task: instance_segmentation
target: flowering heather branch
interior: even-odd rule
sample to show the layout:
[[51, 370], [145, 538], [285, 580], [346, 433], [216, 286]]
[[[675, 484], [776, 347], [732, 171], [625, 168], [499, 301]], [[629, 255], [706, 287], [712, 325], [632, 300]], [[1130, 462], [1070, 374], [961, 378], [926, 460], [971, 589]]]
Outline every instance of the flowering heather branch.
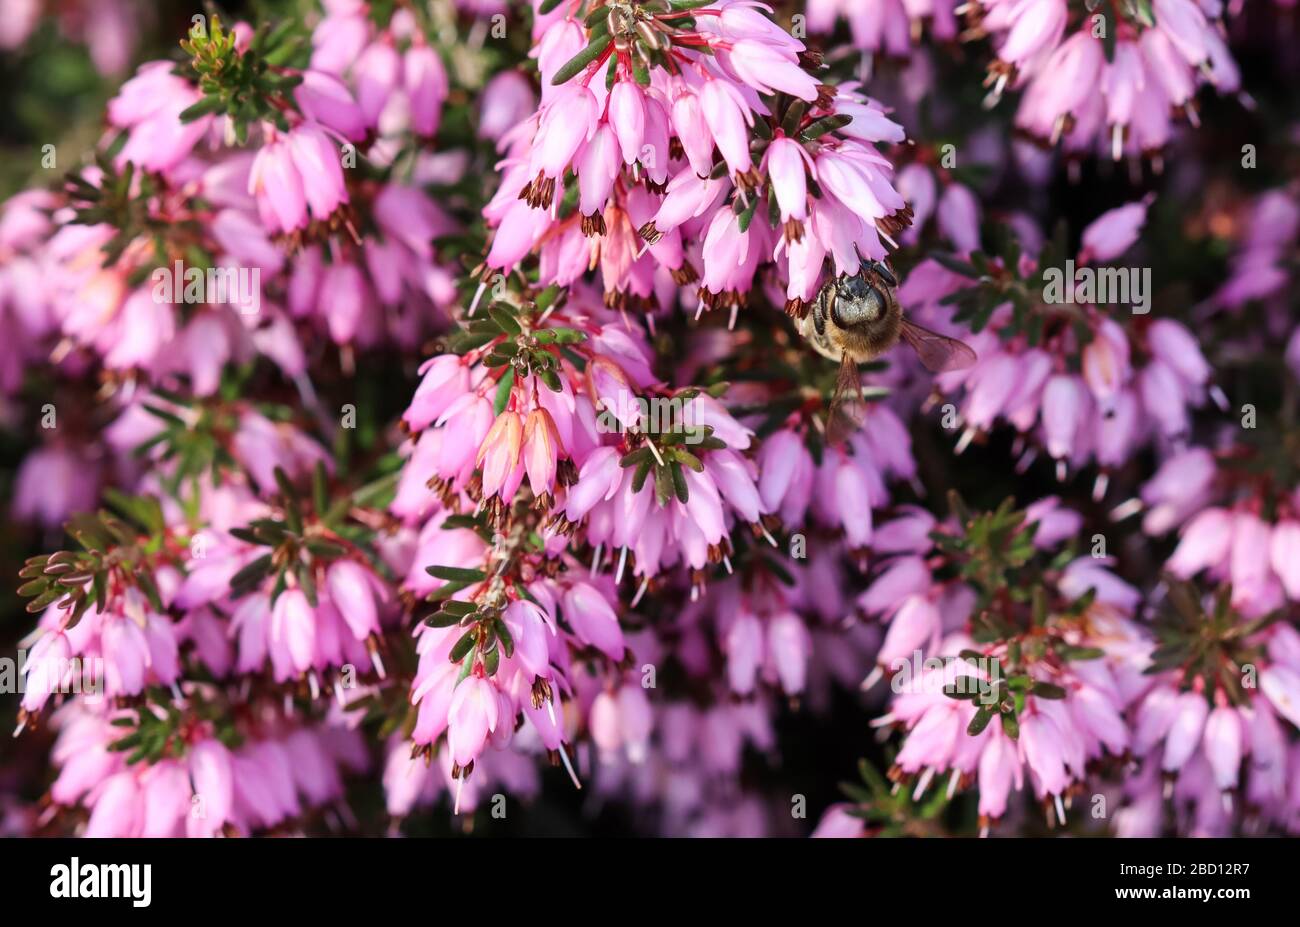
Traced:
[[[1256, 11], [1205, 0], [879, 0], [768, 4], [747, 0], [440, 0], [418, 4], [331, 0], [249, 22], [199, 16], [158, 50], [140, 27], [138, 67], [104, 93], [0, 206], [0, 454], [11, 469], [7, 547], [25, 610], [1, 627], [0, 682], [19, 735], [0, 750], [0, 832], [104, 836], [232, 836], [608, 827], [669, 835], [1280, 834], [1298, 831], [1300, 753], [1300, 329], [1295, 320], [1296, 102], [1283, 92], [1289, 51], [1263, 52]], [[52, 25], [104, 66], [127, 53], [125, 4], [59, 4]], [[0, 34], [40, 66], [53, 30], [15, 18]], [[16, 125], [61, 107], [58, 87], [13, 90]], [[824, 807], [847, 750], [863, 755], [842, 802]], [[1174, 133], [1182, 119], [1215, 131]]]

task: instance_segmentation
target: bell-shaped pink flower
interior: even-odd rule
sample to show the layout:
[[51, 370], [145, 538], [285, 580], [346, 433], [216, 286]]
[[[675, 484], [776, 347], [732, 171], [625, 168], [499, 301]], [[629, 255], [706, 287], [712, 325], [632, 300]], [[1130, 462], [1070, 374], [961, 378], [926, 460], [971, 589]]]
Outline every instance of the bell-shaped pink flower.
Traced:
[[631, 81], [618, 81], [610, 92], [608, 103], [608, 119], [617, 139], [625, 164], [633, 164], [640, 155], [646, 127], [646, 106], [644, 94], [638, 85]]
[[901, 662], [911, 662], [914, 656], [935, 640], [940, 630], [940, 614], [932, 602], [922, 595], [912, 594], [904, 598], [892, 618], [882, 646], [876, 657], [877, 664], [891, 671]]
[[940, 229], [956, 250], [962, 253], [969, 253], [980, 249], [980, 209], [978, 201], [968, 187], [959, 183], [951, 183], [944, 190], [937, 209], [937, 219]]
[[[1147, 218], [1147, 211], [1154, 197], [1146, 197], [1141, 200], [1105, 212], [1085, 228], [1082, 237], [1082, 249], [1078, 259], [1080, 263], [1093, 262], [1106, 263], [1122, 255], [1136, 241]], [[1136, 61], [1136, 49], [1129, 49]], [[1131, 43], [1121, 43], [1127, 47]]]
[[288, 138], [280, 138], [265, 144], [257, 153], [250, 172], [248, 192], [256, 197], [259, 213], [265, 226], [274, 232], [289, 232], [306, 226], [308, 221], [307, 204], [302, 177], [295, 165], [291, 146]]
[[1068, 15], [1066, 0], [1027, 0], [1018, 4], [1006, 40], [998, 51], [999, 59], [1012, 64], [1025, 64], [1041, 51], [1055, 47], [1064, 31]]
[[362, 112], [345, 85], [333, 75], [320, 71], [308, 70], [302, 73], [302, 81], [294, 90], [294, 97], [303, 113], [310, 119], [353, 141], [360, 141], [365, 138], [367, 126]]
[[104, 782], [95, 801], [84, 835], [90, 838], [119, 837], [138, 837], [143, 820], [143, 803], [135, 771], [123, 771], [112, 776]]
[[1086, 419], [1087, 397], [1082, 384], [1078, 378], [1067, 374], [1058, 374], [1049, 379], [1044, 389], [1041, 417], [1048, 451], [1053, 458], [1060, 459], [1069, 458], [1073, 453], [1077, 435], [1081, 425]]
[[728, 62], [742, 81], [762, 93], [784, 92], [809, 102], [817, 100], [819, 92], [818, 82], [798, 65], [797, 59], [793, 53], [784, 53], [766, 42], [749, 39], [742, 39], [733, 43], [727, 55]]
[[608, 124], [602, 124], [596, 130], [580, 156], [577, 166], [579, 189], [579, 210], [583, 216], [594, 216], [603, 212], [621, 168], [619, 157], [619, 140], [614, 131]]
[[54, 632], [43, 635], [32, 648], [23, 664], [24, 684], [21, 706], [24, 711], [34, 713], [42, 708], [52, 694], [63, 690], [69, 679], [71, 651], [66, 634]]
[[1173, 713], [1173, 719], [1166, 737], [1162, 766], [1165, 771], [1175, 771], [1181, 769], [1200, 744], [1209, 710], [1205, 695], [1190, 691], [1182, 694], [1177, 699]]
[[1212, 769], [1216, 786], [1225, 792], [1237, 786], [1241, 762], [1244, 751], [1244, 728], [1238, 710], [1225, 705], [1216, 707], [1206, 719], [1204, 731], [1204, 751]]
[[555, 636], [555, 631], [545, 613], [533, 603], [525, 599], [520, 599], [510, 603], [501, 614], [513, 639], [515, 657], [528, 673], [533, 677], [549, 678], [552, 674], [550, 663], [550, 639]]
[[1284, 519], [1273, 526], [1270, 541], [1270, 559], [1273, 570], [1281, 582], [1288, 598], [1294, 601], [1300, 601], [1300, 523], [1293, 519]]
[[1062, 734], [1057, 725], [1044, 714], [1027, 712], [1020, 719], [1020, 732], [1019, 741], [1026, 763], [1033, 774], [1040, 795], [1053, 796], [1062, 794], [1068, 786], [1070, 778], [1065, 763], [1064, 747]]
[[708, 80], [700, 91], [701, 110], [710, 132], [731, 172], [735, 174], [747, 172], [752, 165], [749, 129], [753, 124], [753, 116], [740, 93], [731, 83], [721, 80]]
[[616, 614], [604, 596], [588, 583], [577, 582], [572, 584], [563, 596], [564, 615], [581, 641], [598, 649], [612, 660], [621, 660], [625, 649], [622, 631]]
[[590, 138], [596, 127], [597, 103], [590, 90], [579, 82], [572, 82], [559, 90], [559, 94], [543, 112], [533, 151], [533, 168], [549, 178], [559, 178], [583, 142]]
[[[519, 463], [523, 429], [518, 414], [507, 409], [497, 417], [482, 444], [477, 455], [477, 462], [483, 466], [483, 496], [488, 497], [499, 492], [511, 482], [511, 478]], [[508, 492], [502, 493], [503, 497], [513, 495], [514, 487], [510, 487]]]
[[326, 572], [326, 582], [330, 598], [342, 618], [357, 640], [363, 640], [379, 631], [377, 599], [383, 595], [383, 587], [376, 576], [364, 567], [352, 560], [340, 559], [331, 564]]
[[804, 622], [794, 612], [784, 611], [774, 616], [768, 623], [767, 646], [767, 656], [774, 669], [783, 691], [788, 695], [797, 695], [803, 691], [806, 685], [808, 662], [812, 649], [812, 641]]
[[490, 733], [496, 730], [499, 722], [500, 705], [495, 687], [487, 679], [472, 673], [459, 683], [451, 700], [448, 716], [448, 746], [455, 763], [463, 768], [476, 759], [482, 750]]
[[442, 354], [427, 361], [420, 368], [422, 379], [405, 413], [402, 418], [413, 431], [420, 431], [427, 427], [447, 410], [453, 401], [465, 395], [469, 388], [469, 369], [456, 354]]
[[186, 824], [197, 834], [210, 835], [217, 833], [224, 824], [232, 819], [234, 796], [232, 756], [229, 751], [220, 741], [213, 739], [204, 739], [193, 745], [188, 752], [188, 768], [194, 789], [195, 807]]
[[1083, 376], [1102, 414], [1108, 416], [1115, 406], [1120, 389], [1129, 378], [1129, 344], [1124, 330], [1111, 319], [1105, 319], [1099, 325], [1092, 340], [1084, 347], [1082, 360]]
[[393, 46], [385, 41], [377, 41], [370, 44], [352, 66], [352, 81], [356, 91], [356, 101], [364, 126], [371, 129], [377, 127], [381, 117], [401, 79], [402, 59]]
[[142, 629], [134, 620], [124, 617], [110, 617], [105, 620], [101, 634], [101, 643], [105, 667], [105, 693], [110, 699], [118, 696], [139, 694], [144, 689], [146, 669], [148, 662], [148, 642]]
[[522, 458], [532, 492], [537, 497], [553, 493], [559, 448], [559, 436], [552, 415], [545, 408], [537, 408], [530, 412], [524, 423], [522, 441]]
[[421, 43], [410, 46], [403, 59], [404, 84], [409, 101], [411, 127], [419, 136], [430, 137], [436, 134], [440, 123], [443, 104], [449, 92], [448, 76], [438, 53], [427, 45]]
[[535, 109], [536, 98], [530, 82], [524, 75], [516, 71], [506, 70], [493, 77], [484, 87], [479, 103], [478, 129], [481, 135], [494, 141], [499, 141], [528, 118]]
[[[327, 220], [339, 206], [349, 201], [342, 166], [342, 150], [320, 128], [306, 123], [291, 131], [289, 138], [294, 170], [300, 178], [303, 195], [314, 219], [318, 221]], [[284, 225], [287, 232], [296, 226]]]
[[1006, 812], [1008, 797], [1013, 786], [1018, 789], [1021, 784], [1021, 772], [1015, 746], [1001, 731], [991, 726], [992, 733], [980, 756], [978, 768], [979, 803], [978, 812], [981, 817], [997, 821]]
[[791, 219], [802, 221], [808, 217], [807, 196], [807, 171], [813, 170], [813, 162], [802, 146], [793, 140], [782, 136], [773, 140], [766, 154], [766, 168], [779, 205], [781, 219], [785, 221]]
[[1187, 578], [1202, 570], [1223, 563], [1228, 556], [1232, 546], [1233, 534], [1233, 519], [1230, 513], [1220, 508], [1208, 508], [1194, 516], [1183, 529], [1179, 543], [1166, 565], [1171, 572], [1180, 577]]
[[285, 658], [279, 667], [283, 672], [277, 672], [277, 677], [289, 672], [303, 673], [312, 668], [316, 645], [316, 614], [301, 589], [294, 588], [282, 592], [275, 602], [271, 615], [269, 639], [273, 658], [279, 653]]
[[1260, 689], [1279, 714], [1300, 728], [1300, 672], [1287, 667], [1274, 665], [1264, 668], [1259, 677]]

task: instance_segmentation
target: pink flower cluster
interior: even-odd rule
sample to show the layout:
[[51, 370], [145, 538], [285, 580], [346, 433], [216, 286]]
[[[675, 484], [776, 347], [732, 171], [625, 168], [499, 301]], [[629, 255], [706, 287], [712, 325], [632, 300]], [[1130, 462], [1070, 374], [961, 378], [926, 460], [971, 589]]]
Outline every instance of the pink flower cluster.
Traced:
[[846, 21], [850, 29], [854, 45], [868, 52], [893, 57], [907, 57], [925, 30], [933, 39], [946, 42], [958, 38], [959, 24], [957, 10], [962, 5], [952, 0], [811, 0], [806, 6], [806, 22], [809, 32], [830, 33], [839, 19]]
[[363, 744], [356, 734], [340, 727], [317, 727], [274, 720], [257, 726], [256, 733], [232, 749], [199, 726], [190, 731], [185, 760], [166, 759], [154, 764], [127, 765], [125, 753], [110, 749], [119, 729], [113, 726], [113, 716], [94, 715], [71, 703], [55, 716], [59, 731], [51, 757], [61, 769], [49, 792], [55, 807], [81, 805], [90, 813], [83, 834], [89, 837], [205, 837], [275, 830], [290, 833], [311, 815], [342, 804], [344, 771], [363, 772], [369, 763]]
[[[1045, 283], [1037, 309], [1048, 317], [1035, 339], [1024, 331], [1010, 299], [993, 310], [987, 326], [969, 340], [980, 359], [972, 368], [942, 374], [937, 381], [942, 394], [956, 398], [956, 420], [945, 427], [960, 426], [959, 453], [973, 440], [1004, 422], [1035, 442], [1021, 455], [1018, 466], [1026, 469], [1042, 449], [1056, 464], [1058, 478], [1094, 462], [1102, 469], [1095, 487], [1098, 499], [1105, 494], [1109, 472], [1127, 462], [1138, 449], [1153, 441], [1168, 446], [1189, 434], [1192, 410], [1203, 407], [1211, 397], [1221, 407], [1225, 399], [1212, 381], [1212, 371], [1194, 335], [1181, 323], [1169, 318], [1146, 319], [1141, 314], [1124, 321], [1119, 312], [1097, 306], [1096, 282], [1106, 271], [1100, 267], [1125, 253], [1137, 238], [1149, 204], [1140, 201], [1106, 213], [1084, 230], [1078, 262], [1062, 267], [1044, 267], [1031, 254], [1022, 254], [1017, 272], [1026, 279]], [[963, 277], [930, 260], [919, 266], [899, 293], [905, 304], [940, 317], [946, 312], [941, 303], [965, 284]], [[1089, 275], [1086, 280], [1066, 277], [1072, 267]], [[1126, 266], [1112, 272], [1126, 276], [1136, 271]], [[1073, 325], [1070, 308], [1083, 314]], [[1048, 274], [1060, 276], [1054, 285]]]
[[[856, 272], [860, 255], [879, 259], [909, 215], [904, 200], [890, 183], [891, 167], [872, 143], [902, 140], [903, 132], [876, 103], [850, 87], [821, 84], [806, 65], [806, 48], [745, 0], [725, 0], [694, 12], [694, 29], [676, 28], [681, 14], [638, 12], [635, 24], [666, 64], [647, 68], [639, 53], [617, 52], [608, 26], [603, 35], [559, 11], [542, 24], [535, 51], [544, 89], [536, 114], [503, 137], [502, 183], [483, 214], [495, 231], [486, 266], [508, 272], [533, 251], [540, 261], [542, 284], [570, 285], [591, 267], [599, 267], [607, 305], [676, 305], [680, 286], [699, 280], [699, 307], [743, 305], [758, 276], [774, 263], [790, 304], [801, 307], [817, 293], [826, 257], [832, 258], [836, 273]], [[760, 94], [785, 100], [781, 112], [772, 112]], [[585, 68], [561, 71], [594, 49]], [[755, 216], [761, 198], [768, 204]]]
[[1063, 0], [979, 0], [979, 32], [992, 36], [997, 57], [989, 68], [990, 103], [995, 103], [1007, 87], [1024, 90], [1015, 123], [1026, 132], [1077, 153], [1108, 152], [1116, 161], [1125, 156], [1148, 156], [1158, 153], [1170, 140], [1175, 112], [1197, 125], [1196, 93], [1207, 82], [1222, 93], [1235, 93], [1240, 87], [1239, 70], [1213, 20], [1222, 12], [1218, 0], [1153, 0], [1149, 20], [1110, 8], [1084, 12]]
[[85, 45], [95, 69], [106, 75], [119, 75], [126, 71], [135, 52], [140, 28], [148, 18], [145, 9], [133, 0], [97, 0], [93, 2], [45, 3], [40, 0], [15, 0], [6, 4], [4, 20], [0, 25], [0, 48], [8, 52], [21, 49], [40, 26], [43, 16], [52, 19], [58, 31], [66, 41]]
[[[991, 96], [1021, 90], [1017, 127], [1079, 155], [1148, 155], [1162, 148], [1204, 82], [1233, 93], [1239, 81], [1211, 0], [1161, 0], [1088, 9], [1065, 0], [823, 0], [797, 22], [755, 0], [607, 3], [537, 0], [531, 12], [490, 0], [437, 10], [332, 0], [285, 32], [244, 23], [189, 33], [176, 60], [146, 62], [111, 98], [95, 155], [48, 190], [22, 192], [0, 207], [0, 419], [34, 390], [48, 391], [14, 482], [13, 515], [47, 534], [19, 574], [35, 626], [25, 638], [19, 733], [56, 732], [45, 801], [19, 811], [0, 793], [0, 829], [127, 837], [289, 834], [358, 829], [344, 798], [356, 776], [383, 790], [381, 831], [429, 808], [461, 814], [540, 794], [546, 764], [592, 799], [632, 807], [639, 827], [694, 836], [804, 833], [757, 770], [780, 771], [785, 724], [797, 713], [831, 715], [855, 692], [879, 733], [880, 789], [825, 812], [818, 835], [877, 834], [923, 806], [965, 801], [985, 832], [1052, 827], [1135, 835], [1300, 831], [1300, 493], [1288, 426], [1294, 382], [1255, 399], [1278, 429], [1238, 428], [1226, 401], [1272, 375], [1234, 359], [1268, 347], [1300, 371], [1300, 337], [1287, 296], [1300, 212], [1285, 185], [1183, 223], [1216, 239], [1194, 281], [1141, 280], [1168, 198], [1127, 192], [1066, 250], [1028, 215], [1041, 183], [1009, 213], [985, 195], [1029, 162], [982, 182], [978, 163], [1013, 159], [993, 129], [945, 162], [941, 139], [909, 145], [901, 121], [929, 132], [949, 117], [919, 54], [897, 113], [870, 96], [802, 36], [847, 25], [860, 49], [900, 57], [922, 40], [992, 37]], [[978, 361], [933, 377], [896, 353], [835, 366], [809, 349], [797, 327], [833, 280], [885, 260], [877, 306], [971, 344]], [[989, 493], [1029, 486], [1036, 457], [1051, 458], [1061, 493], [988, 504]], [[1134, 498], [1107, 509], [1069, 501], [1067, 475], [1095, 466], [1094, 503], [1121, 489]], [[532, 32], [483, 49], [484, 16], [528, 17]], [[843, 395], [858, 427], [840, 435], [826, 405]], [[1128, 282], [1129, 307], [1096, 291], [1097, 280]], [[1009, 436], [1011, 460], [971, 472]], [[1112, 806], [1102, 824], [1077, 809], [1098, 797]], [[1195, 164], [1178, 183], [1210, 189]], [[826, 308], [838, 339], [856, 327]]]

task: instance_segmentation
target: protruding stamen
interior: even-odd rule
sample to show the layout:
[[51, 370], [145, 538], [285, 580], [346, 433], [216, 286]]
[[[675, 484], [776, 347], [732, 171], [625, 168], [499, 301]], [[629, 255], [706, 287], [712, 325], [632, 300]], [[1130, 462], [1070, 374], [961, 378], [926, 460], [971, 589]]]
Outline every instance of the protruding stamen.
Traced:
[[581, 790], [582, 785], [573, 767], [563, 743], [561, 743], [558, 750], [564, 766], [570, 777], [576, 789]]

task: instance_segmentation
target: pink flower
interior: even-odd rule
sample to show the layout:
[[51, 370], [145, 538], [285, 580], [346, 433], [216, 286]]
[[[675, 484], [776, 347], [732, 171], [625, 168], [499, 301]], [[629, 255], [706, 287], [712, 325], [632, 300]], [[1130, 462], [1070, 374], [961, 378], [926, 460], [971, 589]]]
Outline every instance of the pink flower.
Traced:
[[134, 620], [124, 617], [108, 617], [105, 621], [101, 633], [103, 656], [105, 663], [105, 693], [109, 698], [139, 694], [144, 688], [149, 657], [148, 642], [142, 629]]
[[[308, 123], [293, 130], [289, 135], [289, 143], [292, 154], [293, 169], [300, 177], [305, 200], [311, 212], [312, 218], [318, 221], [326, 221], [339, 206], [349, 202], [342, 167], [341, 151], [322, 130]], [[293, 227], [285, 224], [283, 229], [288, 232]], [[258, 168], [255, 160], [254, 171]]]
[[441, 118], [442, 106], [449, 90], [448, 79], [442, 61], [435, 50], [419, 42], [408, 49], [403, 60], [404, 83], [410, 104], [411, 126], [418, 135], [429, 137], [436, 135]]
[[262, 146], [255, 159], [249, 177], [248, 192], [256, 197], [262, 221], [272, 232], [289, 232], [305, 226], [308, 221], [307, 204], [302, 178], [294, 164], [291, 145], [287, 139], [279, 139]]
[[800, 145], [791, 139], [780, 137], [772, 142], [766, 154], [766, 165], [780, 209], [781, 220], [786, 221], [792, 218], [801, 222], [807, 218], [807, 180], [805, 172], [813, 170], [813, 161]]
[[1178, 547], [1167, 563], [1168, 570], [1185, 579], [1206, 568], [1220, 564], [1226, 559], [1232, 546], [1232, 516], [1220, 508], [1208, 508], [1195, 516], [1184, 526]]
[[423, 377], [402, 419], [415, 431], [420, 431], [427, 427], [448, 409], [453, 401], [466, 394], [469, 387], [469, 371], [457, 355], [447, 354], [432, 358], [421, 366], [420, 371]]
[[642, 90], [634, 82], [618, 81], [610, 92], [608, 103], [608, 119], [621, 150], [624, 163], [632, 165], [640, 156], [646, 128], [646, 102]]
[[1166, 737], [1162, 768], [1167, 771], [1179, 770], [1186, 762], [1198, 746], [1204, 731], [1209, 709], [1204, 694], [1189, 691], [1180, 695], [1174, 705], [1172, 721]]
[[879, 665], [891, 670], [900, 662], [910, 661], [914, 654], [934, 644], [940, 630], [940, 614], [930, 601], [920, 595], [912, 594], [902, 600], [892, 618], [883, 643], [876, 659]]
[[1058, 374], [1048, 380], [1043, 392], [1042, 419], [1048, 452], [1053, 458], [1061, 459], [1070, 457], [1074, 451], [1077, 435], [1087, 412], [1087, 397], [1079, 380], [1073, 376]]
[[1277, 711], [1294, 725], [1300, 728], [1300, 672], [1284, 666], [1269, 666], [1260, 672], [1260, 689]]
[[496, 730], [499, 722], [500, 705], [496, 690], [488, 680], [476, 674], [472, 673], [457, 685], [448, 712], [448, 746], [455, 763], [463, 768], [474, 762], [483, 749], [489, 734]]
[[384, 587], [376, 576], [364, 567], [351, 560], [340, 559], [331, 564], [326, 573], [326, 581], [331, 599], [356, 639], [362, 640], [379, 631], [379, 625], [376, 602], [384, 597]]
[[752, 614], [746, 612], [737, 615], [726, 634], [723, 647], [727, 657], [728, 680], [732, 691], [739, 695], [747, 695], [752, 692], [763, 657], [763, 631], [759, 620]]
[[1065, 764], [1064, 746], [1062, 733], [1055, 723], [1041, 713], [1027, 713], [1020, 719], [1020, 734], [1019, 741], [1026, 763], [1034, 778], [1035, 785], [1040, 795], [1055, 796], [1062, 794], [1069, 785], [1070, 777]]
[[604, 596], [589, 584], [582, 582], [574, 582], [563, 595], [564, 615], [581, 641], [598, 649], [613, 661], [621, 659], [625, 649], [622, 631], [615, 613]]
[[1180, 378], [1188, 387], [1199, 387], [1209, 379], [1210, 369], [1195, 338], [1184, 326], [1170, 319], [1155, 319], [1148, 330], [1147, 338], [1150, 351]]
[[1136, 240], [1146, 220], [1148, 208], [1155, 198], [1152, 194], [1140, 200], [1105, 212], [1085, 228], [1082, 237], [1082, 248], [1078, 259], [1079, 263], [1096, 262], [1105, 263], [1118, 257], [1130, 248]]
[[481, 135], [499, 143], [510, 131], [526, 120], [533, 111], [536, 99], [529, 81], [520, 73], [507, 70], [496, 75], [485, 85], [480, 102], [478, 129]]
[[993, 729], [986, 746], [979, 756], [978, 779], [980, 797], [978, 812], [982, 818], [997, 820], [1005, 814], [1009, 794], [1013, 787], [1021, 789], [1023, 775], [1014, 744], [998, 729]]
[[1233, 707], [1220, 706], [1211, 711], [1205, 722], [1204, 735], [1204, 751], [1213, 771], [1215, 783], [1221, 790], [1227, 791], [1237, 786], [1241, 762], [1244, 751], [1244, 730], [1240, 716]]
[[205, 739], [191, 746], [188, 756], [189, 774], [194, 785], [195, 811], [186, 822], [192, 833], [207, 836], [215, 834], [232, 817], [234, 794], [232, 760], [229, 750], [217, 740]]
[[135, 77], [125, 83], [108, 107], [108, 120], [112, 125], [129, 129], [128, 139], [118, 156], [119, 165], [129, 161], [147, 170], [168, 173], [187, 157], [212, 124], [213, 116], [207, 115], [188, 123], [181, 123], [179, 115], [202, 97], [199, 91], [187, 81], [173, 73], [173, 64], [167, 61], [154, 61], [141, 66]]
[[553, 418], [546, 409], [540, 408], [530, 412], [524, 424], [522, 440], [522, 455], [531, 490], [537, 498], [553, 492], [557, 462], [559, 437]]
[[522, 424], [517, 413], [506, 410], [497, 417], [478, 451], [477, 460], [483, 467], [483, 493], [485, 497], [500, 493], [503, 498], [511, 498], [523, 475], [519, 470], [520, 451], [522, 440]]
[[534, 147], [532, 170], [539, 171], [547, 178], [558, 178], [583, 143], [591, 138], [596, 126], [597, 103], [590, 90], [577, 83], [566, 86], [543, 111]]
[[356, 91], [356, 102], [365, 128], [372, 129], [378, 126], [380, 117], [390, 100], [394, 91], [401, 81], [401, 59], [396, 50], [386, 42], [381, 41], [370, 44], [356, 61], [352, 69], [352, 76]]
[[805, 689], [809, 658], [812, 648], [812, 640], [802, 620], [792, 612], [782, 612], [773, 617], [768, 623], [767, 652], [783, 691], [788, 695], [797, 695]]
[[72, 652], [67, 637], [61, 633], [47, 633], [36, 642], [23, 665], [24, 679], [24, 688], [21, 704], [22, 710], [34, 714], [43, 707], [51, 695], [59, 691], [69, 682]]
[[106, 780], [99, 791], [85, 831], [85, 836], [91, 838], [116, 837], [137, 837], [143, 821], [144, 809], [139, 787], [134, 772], [122, 771]]
[[549, 678], [552, 673], [549, 654], [550, 640], [556, 633], [553, 625], [544, 612], [534, 604], [524, 599], [518, 599], [507, 606], [502, 615], [514, 641], [515, 657], [531, 676]]
[[1114, 409], [1120, 390], [1130, 377], [1129, 358], [1130, 354], [1127, 336], [1123, 329], [1112, 319], [1105, 319], [1100, 322], [1092, 340], [1083, 349], [1083, 377], [1097, 402], [1100, 412], [1104, 415], [1110, 414]]
[[1067, 18], [1067, 6], [1064, 0], [1022, 0], [1014, 14], [1007, 13], [1011, 24], [1005, 43], [999, 48], [999, 58], [1013, 64], [1023, 64], [1040, 52], [1055, 46], [1064, 30]]
[[865, 836], [865, 824], [861, 819], [849, 813], [853, 808], [851, 804], [841, 803], [827, 809], [811, 836], [815, 838], [829, 839], [842, 838], [859, 838]]
[[1272, 568], [1284, 587], [1287, 597], [1295, 601], [1300, 601], [1300, 523], [1292, 519], [1286, 519], [1273, 526], [1270, 544], [1270, 556]]
[[276, 599], [271, 614], [269, 640], [272, 659], [276, 666], [276, 678], [282, 680], [296, 674], [304, 673], [312, 667], [316, 648], [316, 615], [305, 594], [299, 589], [288, 589]]
[[735, 174], [747, 172], [752, 165], [749, 147], [749, 128], [753, 123], [753, 116], [738, 90], [732, 84], [719, 80], [706, 81], [700, 92], [701, 110], [709, 130], [731, 172]]
[[794, 53], [783, 53], [769, 44], [757, 40], [743, 39], [732, 44], [727, 56], [727, 61], [743, 81], [761, 93], [784, 92], [809, 102], [816, 101], [819, 93], [817, 81], [798, 66]]
[[302, 74], [303, 80], [294, 90], [294, 96], [304, 114], [310, 119], [353, 141], [365, 139], [367, 125], [365, 117], [344, 84], [335, 77], [325, 72], [309, 70]]

